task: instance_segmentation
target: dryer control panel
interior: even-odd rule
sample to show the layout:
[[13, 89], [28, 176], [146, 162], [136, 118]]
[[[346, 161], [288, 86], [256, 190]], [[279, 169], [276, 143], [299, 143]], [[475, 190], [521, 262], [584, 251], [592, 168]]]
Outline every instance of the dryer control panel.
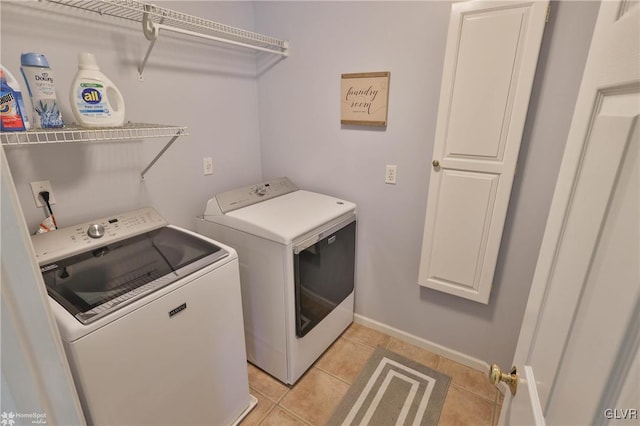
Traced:
[[133, 211], [102, 218], [50, 232], [32, 236], [32, 243], [34, 247], [37, 261], [40, 265], [96, 248], [159, 228], [167, 226], [168, 222], [157, 212], [152, 208], [148, 207]]
[[[205, 216], [225, 214], [231, 211], [235, 210], [292, 192], [299, 190], [287, 177], [279, 178], [217, 194], [214, 199], [210, 200], [205, 211]], [[211, 200], [215, 200], [214, 204]]]

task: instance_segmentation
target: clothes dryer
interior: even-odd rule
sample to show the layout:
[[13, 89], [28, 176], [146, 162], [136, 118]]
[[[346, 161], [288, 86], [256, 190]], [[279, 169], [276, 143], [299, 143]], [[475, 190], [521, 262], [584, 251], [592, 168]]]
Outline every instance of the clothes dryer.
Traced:
[[197, 232], [234, 247], [239, 253], [245, 333], [248, 360], [284, 383], [293, 384], [353, 321], [356, 230], [356, 207], [354, 203], [330, 196], [298, 189], [289, 179], [283, 177], [254, 185], [220, 193], [208, 201], [203, 215], [197, 219]]

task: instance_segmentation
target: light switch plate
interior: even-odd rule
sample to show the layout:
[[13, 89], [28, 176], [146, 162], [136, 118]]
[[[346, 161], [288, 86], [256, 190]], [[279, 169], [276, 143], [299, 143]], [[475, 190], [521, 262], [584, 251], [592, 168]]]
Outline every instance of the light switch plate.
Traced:
[[213, 165], [212, 158], [210, 157], [204, 157], [203, 160], [203, 174], [206, 175], [212, 175], [213, 173]]

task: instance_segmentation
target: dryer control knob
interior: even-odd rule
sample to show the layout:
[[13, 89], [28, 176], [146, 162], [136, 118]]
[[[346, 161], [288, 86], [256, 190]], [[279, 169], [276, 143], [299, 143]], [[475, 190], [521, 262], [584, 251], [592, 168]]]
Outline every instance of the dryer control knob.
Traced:
[[105, 230], [103, 226], [99, 224], [94, 224], [90, 225], [87, 231], [87, 234], [92, 238], [100, 238], [104, 236]]

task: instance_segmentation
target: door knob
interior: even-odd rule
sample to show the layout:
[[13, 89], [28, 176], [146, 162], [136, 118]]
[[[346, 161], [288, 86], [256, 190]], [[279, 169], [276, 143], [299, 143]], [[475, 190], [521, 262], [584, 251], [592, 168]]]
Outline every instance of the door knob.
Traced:
[[433, 160], [432, 165], [435, 169], [436, 168], [440, 167], [440, 164], [438, 160]]
[[489, 371], [489, 378], [492, 383], [496, 385], [500, 382], [504, 382], [508, 385], [513, 396], [515, 396], [517, 390], [518, 378], [517, 368], [513, 366], [509, 374], [503, 372], [497, 364], [492, 364]]

